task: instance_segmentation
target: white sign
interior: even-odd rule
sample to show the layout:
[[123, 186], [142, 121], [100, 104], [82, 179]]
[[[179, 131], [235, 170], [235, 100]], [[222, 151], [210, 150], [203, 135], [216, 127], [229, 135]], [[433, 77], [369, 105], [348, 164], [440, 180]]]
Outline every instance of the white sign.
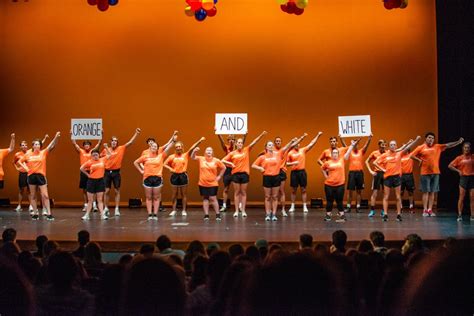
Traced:
[[371, 136], [371, 120], [370, 115], [362, 115], [358, 116], [338, 116], [339, 134], [342, 137], [350, 137]]
[[91, 140], [102, 139], [102, 119], [71, 119], [71, 139], [78, 140]]
[[216, 113], [215, 120], [215, 134], [246, 134], [248, 130], [248, 126], [247, 113]]

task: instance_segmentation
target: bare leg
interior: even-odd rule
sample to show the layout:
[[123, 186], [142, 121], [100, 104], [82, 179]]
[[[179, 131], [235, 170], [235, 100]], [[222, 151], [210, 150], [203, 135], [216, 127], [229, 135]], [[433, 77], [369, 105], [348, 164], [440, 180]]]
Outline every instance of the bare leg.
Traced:
[[[465, 196], [466, 190], [464, 188], [460, 187], [459, 186], [459, 191], [458, 208], [458, 216], [462, 216], [463, 206], [463, 204]], [[471, 207], [472, 205], [472, 198], [471, 200]]]
[[33, 209], [33, 213], [37, 215], [38, 215], [37, 199], [36, 194], [37, 186], [35, 185], [29, 185], [30, 191], [30, 203]]
[[99, 192], [95, 194], [94, 197], [97, 201], [97, 205], [100, 213], [102, 215], [104, 215], [104, 205], [103, 201], [104, 197], [104, 193], [103, 192]]
[[428, 210], [428, 197], [429, 193], [427, 192], [423, 192], [422, 195], [423, 206], [424, 210]]
[[471, 189], [470, 192], [470, 213], [471, 219], [474, 214], [474, 189]]
[[299, 187], [292, 187], [291, 196], [291, 203], [294, 204], [295, 204], [297, 189]]
[[219, 214], [219, 207], [218, 203], [217, 198], [216, 196], [210, 196], [209, 198], [209, 202], [213, 207], [216, 214]]
[[434, 192], [430, 192], [429, 194], [428, 201], [428, 208], [429, 210], [433, 210], [433, 207], [435, 198], [435, 194]]
[[152, 188], [149, 188], [145, 187], [144, 190], [145, 190], [146, 206], [148, 215], [151, 215], [152, 213], [152, 209], [153, 197]]
[[376, 200], [378, 192], [378, 190], [376, 189], [374, 190], [373, 191], [371, 197], [371, 208], [374, 209], [375, 209]]
[[347, 208], [349, 209], [351, 208], [352, 198], [352, 194], [353, 190], [348, 190], [347, 195]]
[[265, 211], [266, 215], [269, 215], [272, 211], [272, 203], [271, 188], [268, 188], [264, 187]]
[[178, 191], [178, 187], [174, 186], [172, 186], [172, 211], [176, 211], [177, 205], [177, 199]]
[[186, 211], [187, 205], [187, 185], [180, 187], [181, 191], [182, 203], [182, 210], [185, 211]]
[[272, 212], [275, 217], [277, 211], [278, 205], [278, 196], [280, 188], [278, 187], [274, 187], [272, 188], [271, 189], [271, 202]]
[[240, 188], [241, 184], [237, 183], [233, 183], [234, 191], [234, 200], [235, 212], [238, 213], [239, 209], [239, 203], [241, 203], [240, 194]]
[[410, 207], [412, 210], [414, 203], [414, 192], [412, 191], [408, 191], [408, 192]]
[[248, 183], [244, 183], [246, 184], [241, 184], [241, 188], [240, 194], [241, 196], [242, 212], [245, 212], [246, 208], [247, 196], [247, 189]]
[[209, 197], [203, 197], [203, 208], [205, 215], [209, 215]]
[[307, 194], [306, 187], [301, 187], [301, 191], [302, 201], [304, 205], [307, 203]]
[[361, 201], [361, 190], [359, 189], [360, 190], [356, 190], [356, 207], [360, 207]]
[[91, 202], [88, 197], [88, 192], [84, 189], [82, 190], [83, 194], [84, 204], [87, 204], [89, 201], [89, 203]]
[[157, 214], [159, 209], [159, 207], [161, 200], [161, 187], [157, 187], [152, 189], [153, 200], [153, 204], [152, 213]]
[[109, 194], [110, 196], [110, 188], [106, 188], [104, 196], [104, 208], [108, 208], [109, 201], [110, 197]]
[[115, 207], [118, 208], [119, 208], [120, 202], [120, 188], [115, 188]]
[[281, 183], [279, 189], [279, 199], [281, 204], [282, 210], [285, 210], [286, 198], [285, 189], [285, 185], [286, 181], [281, 181]]
[[43, 186], [39, 186], [39, 188], [41, 195], [43, 206], [43, 208], [46, 208], [48, 215], [52, 215], [51, 213], [49, 196], [48, 191], [47, 185], [41, 185]]
[[383, 205], [383, 207], [385, 214], [388, 214], [388, 201], [390, 194], [390, 188], [386, 186], [384, 188]]
[[92, 209], [92, 203], [94, 196], [94, 194], [92, 193], [86, 193], [87, 198], [86, 205], [87, 203], [86, 212], [85, 216], [87, 217], [90, 216], [90, 213]]
[[229, 195], [230, 185], [226, 186], [225, 185], [223, 192], [223, 201], [224, 205], [228, 206], [226, 205], [227, 203], [228, 198], [229, 200]]
[[400, 215], [401, 213], [401, 199], [400, 186], [399, 186], [395, 188], [396, 198], [397, 203], [396, 204], [397, 211], [397, 215]]

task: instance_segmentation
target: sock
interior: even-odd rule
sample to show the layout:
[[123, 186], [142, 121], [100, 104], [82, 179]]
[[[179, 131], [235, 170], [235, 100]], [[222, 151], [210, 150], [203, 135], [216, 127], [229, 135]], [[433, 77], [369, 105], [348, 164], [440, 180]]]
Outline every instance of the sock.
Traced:
[[295, 206], [295, 204], [293, 203], [291, 203], [291, 208], [294, 208]]
[[360, 209], [360, 204], [357, 204], [356, 207], [358, 209]]
[[226, 204], [227, 203], [223, 202], [222, 207], [225, 208], [226, 208]]
[[306, 208], [307, 207], [307, 203], [303, 203], [303, 208]]
[[410, 204], [409, 208], [412, 209], [413, 208], [413, 204]]

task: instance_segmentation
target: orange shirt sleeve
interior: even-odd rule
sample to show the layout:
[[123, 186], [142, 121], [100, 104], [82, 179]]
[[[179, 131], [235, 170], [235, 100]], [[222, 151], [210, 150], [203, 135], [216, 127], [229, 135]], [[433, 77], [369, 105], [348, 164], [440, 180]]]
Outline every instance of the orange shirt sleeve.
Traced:
[[260, 166], [261, 166], [264, 159], [265, 159], [265, 155], [260, 155], [262, 156], [258, 156], [258, 157], [254, 162], [255, 165]]

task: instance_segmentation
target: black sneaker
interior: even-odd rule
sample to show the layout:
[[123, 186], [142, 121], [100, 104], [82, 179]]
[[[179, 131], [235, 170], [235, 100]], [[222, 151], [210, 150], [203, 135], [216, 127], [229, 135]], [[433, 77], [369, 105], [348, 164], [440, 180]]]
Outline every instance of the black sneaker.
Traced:
[[32, 214], [32, 220], [39, 220], [39, 215], [38, 214], [34, 214], [33, 216]]
[[49, 221], [53, 221], [56, 219], [51, 215], [46, 215], [46, 220]]
[[209, 220], [209, 215], [204, 215], [204, 220], [207, 221]]
[[388, 215], [384, 214], [382, 217], [382, 219], [384, 222], [388, 221]]
[[398, 216], [397, 214], [396, 220], [400, 222], [402, 221], [402, 218], [400, 214]]
[[157, 221], [158, 219], [157, 214], [155, 213], [151, 214], [153, 215], [153, 220]]
[[220, 214], [216, 214], [216, 221], [221, 221], [221, 215]]
[[329, 222], [327, 221], [331, 221], [331, 216], [326, 214], [325, 219], [324, 217], [324, 221]]

